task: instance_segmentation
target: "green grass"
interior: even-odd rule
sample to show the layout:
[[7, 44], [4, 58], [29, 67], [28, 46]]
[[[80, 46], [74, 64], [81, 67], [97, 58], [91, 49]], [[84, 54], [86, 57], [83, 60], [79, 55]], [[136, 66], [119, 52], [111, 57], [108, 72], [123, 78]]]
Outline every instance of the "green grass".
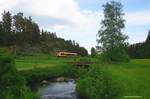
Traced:
[[63, 76], [66, 77], [74, 77], [75, 72], [71, 64], [69, 63], [75, 58], [66, 58], [54, 57], [47, 55], [39, 55], [37, 56], [30, 56], [18, 57], [15, 59], [17, 68], [19, 71], [20, 75], [21, 75], [25, 78], [26, 82], [26, 83], [29, 87], [33, 89], [35, 87], [32, 87], [37, 85], [35, 84], [37, 84], [43, 80], [48, 80], [52, 79], [51, 80], [57, 77]]
[[[109, 73], [112, 79], [113, 83], [113, 85], [120, 89], [118, 95], [119, 95], [117, 99], [150, 99], [150, 59], [134, 59], [130, 61], [132, 62], [127, 63], [109, 64], [105, 64], [107, 66], [104, 66], [105, 70]], [[16, 65], [19, 71], [20, 70], [36, 70], [36, 68], [40, 68], [44, 69], [48, 68], [52, 71], [51, 72], [58, 68], [60, 70], [55, 70], [58, 71], [64, 71], [64, 67], [68, 66], [68, 62], [71, 62], [73, 58], [63, 58], [53, 57], [46, 55], [42, 55], [44, 56], [32, 56], [20, 57], [16, 58]], [[138, 98], [134, 97], [130, 98], [126, 98], [123, 96], [141, 96], [144, 98]], [[103, 65], [99, 65], [101, 66], [105, 65], [104, 64]]]
[[49, 68], [54, 67], [67, 65], [68, 63], [72, 61], [73, 60], [69, 58], [65, 58], [53, 57], [46, 55], [48, 56], [44, 55], [46, 56], [30, 56], [20, 57], [16, 58], [16, 65], [18, 70], [26, 70], [38, 68]]
[[[116, 87], [120, 88], [120, 92], [118, 98], [119, 99], [150, 99], [150, 59], [135, 59], [137, 60], [133, 60], [129, 63], [124, 63], [114, 64], [107, 66], [107, 69], [106, 69], [112, 76], [113, 83]], [[139, 97], [139, 98], [134, 97], [130, 98], [126, 98], [123, 96], [142, 96], [142, 98]]]

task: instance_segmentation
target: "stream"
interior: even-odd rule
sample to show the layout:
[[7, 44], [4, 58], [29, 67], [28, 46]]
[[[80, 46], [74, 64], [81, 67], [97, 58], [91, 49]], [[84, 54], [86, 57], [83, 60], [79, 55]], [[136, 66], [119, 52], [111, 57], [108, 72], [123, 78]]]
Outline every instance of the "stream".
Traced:
[[66, 82], [52, 82], [44, 86], [39, 89], [39, 93], [41, 97], [41, 99], [79, 99], [78, 95], [77, 94], [75, 89], [76, 85], [74, 80], [69, 80]]

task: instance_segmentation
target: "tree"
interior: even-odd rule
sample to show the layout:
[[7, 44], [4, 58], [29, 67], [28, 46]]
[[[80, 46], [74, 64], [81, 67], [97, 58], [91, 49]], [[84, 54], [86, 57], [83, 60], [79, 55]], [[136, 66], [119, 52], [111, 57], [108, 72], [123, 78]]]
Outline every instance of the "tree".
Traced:
[[150, 43], [150, 31], [149, 29], [148, 35], [146, 41], [146, 43]]
[[123, 18], [124, 12], [123, 14], [122, 5], [120, 2], [110, 1], [112, 2], [107, 2], [104, 6], [103, 4], [104, 10], [104, 20], [102, 20], [101, 25], [102, 25], [98, 33], [99, 40], [98, 38], [97, 42], [98, 40], [98, 44], [101, 44], [101, 48], [102, 54], [106, 60], [111, 61], [126, 61], [128, 60], [128, 56], [125, 51], [125, 48], [127, 44], [126, 40], [128, 37], [126, 35], [122, 34], [122, 30], [125, 26], [124, 22], [126, 21]]
[[0, 22], [0, 46], [4, 45], [3, 44], [3, 31], [2, 22]]
[[42, 30], [40, 33], [40, 29], [37, 23], [33, 21], [31, 17], [24, 17], [24, 14], [20, 12], [21, 13], [18, 13], [12, 17], [9, 11], [8, 12], [4, 11], [2, 18], [2, 21], [0, 21], [0, 46], [5, 47], [9, 47], [14, 54], [27, 54], [25, 53], [30, 54], [42, 52], [45, 53], [49, 53], [49, 52], [53, 53], [59, 50], [60, 51], [68, 51], [77, 53], [80, 55], [88, 55], [88, 53], [86, 49], [82, 47], [78, 46], [80, 45], [74, 41], [70, 40], [66, 40], [62, 38], [57, 37], [56, 33], [47, 32]]
[[23, 22], [24, 24], [23, 13], [17, 13], [17, 15], [14, 15], [13, 18], [13, 26], [15, 27], [14, 30], [16, 32], [17, 32], [21, 33], [23, 30], [23, 24], [24, 26]]
[[10, 43], [11, 33], [12, 19], [11, 15], [9, 11], [8, 12], [4, 11], [4, 13], [2, 15], [2, 21], [0, 26], [1, 30], [0, 29], [0, 34], [1, 38], [0, 36], [1, 46], [7, 45], [10, 45], [11, 41]]
[[4, 11], [4, 13], [2, 15], [2, 21], [3, 19], [2, 23], [4, 31], [4, 32], [9, 33], [10, 33], [12, 24], [12, 19], [11, 15], [9, 11], [8, 12]]
[[39, 43], [40, 41], [40, 30], [38, 24], [34, 23], [33, 26], [32, 37], [32, 41], [31, 39], [32, 43]]
[[138, 43], [130, 45], [128, 48], [128, 54], [129, 54], [131, 58], [141, 58], [139, 59], [144, 58], [146, 58], [144, 59], [150, 58], [150, 30], [148, 33], [147, 40], [146, 38], [145, 42]]
[[25, 24], [24, 23], [23, 13], [17, 13], [17, 14], [13, 16], [13, 28], [14, 26], [13, 30], [15, 33], [15, 41], [16, 45], [23, 45], [25, 41], [24, 29], [23, 29]]
[[27, 18], [24, 18], [24, 21], [23, 32], [25, 36], [25, 41], [32, 44], [35, 43], [39, 43], [40, 39], [40, 30], [38, 24], [37, 24], [34, 22], [33, 22], [31, 17]]
[[92, 57], [96, 56], [96, 50], [93, 46], [91, 49], [91, 55]]
[[23, 16], [23, 13], [17, 13], [17, 15], [14, 15], [13, 20], [13, 24], [15, 28], [14, 29], [14, 30], [18, 36], [21, 36], [17, 39], [23, 43], [27, 44], [31, 43], [29, 44], [38, 43], [39, 43], [40, 39], [40, 30], [38, 24], [37, 24], [34, 22], [33, 22], [31, 17], [27, 18]]

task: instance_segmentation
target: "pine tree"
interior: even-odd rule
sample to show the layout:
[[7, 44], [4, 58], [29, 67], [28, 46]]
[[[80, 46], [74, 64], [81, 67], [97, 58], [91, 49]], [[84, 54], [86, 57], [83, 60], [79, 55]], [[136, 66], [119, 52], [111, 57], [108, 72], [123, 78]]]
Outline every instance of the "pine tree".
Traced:
[[150, 43], [150, 31], [149, 29], [148, 35], [146, 41], [146, 43]]
[[12, 23], [12, 19], [11, 15], [9, 11], [8, 12], [4, 11], [4, 13], [2, 15], [2, 20], [0, 28], [1, 26], [1, 31], [0, 29], [1, 33], [0, 32], [1, 38], [0, 36], [1, 45], [3, 46], [8, 45], [6, 46], [10, 45], [11, 41], [10, 43], [11, 33]]
[[4, 32], [9, 33], [10, 33], [12, 24], [12, 19], [11, 15], [9, 11], [7, 13], [5, 10], [2, 16], [2, 21]]

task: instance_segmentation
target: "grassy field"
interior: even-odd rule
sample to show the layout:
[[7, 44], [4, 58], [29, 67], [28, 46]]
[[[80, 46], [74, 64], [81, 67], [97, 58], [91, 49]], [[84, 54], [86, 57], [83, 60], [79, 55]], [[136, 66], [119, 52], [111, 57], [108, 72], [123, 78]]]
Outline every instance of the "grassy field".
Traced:
[[[111, 76], [113, 83], [113, 85], [119, 88], [119, 95], [117, 99], [150, 99], [150, 59], [134, 59], [129, 63], [122, 63], [107, 65], [103, 67], [107, 69], [106, 70]], [[39, 68], [53, 68], [53, 70], [58, 67], [66, 67], [63, 65], [67, 65], [69, 64], [67, 63], [72, 61], [72, 58], [62, 58], [47, 56], [25, 56], [27, 57], [22, 57], [16, 58], [16, 65], [19, 71], [20, 70], [29, 70]], [[127, 97], [128, 96], [130, 97]]]
[[116, 87], [120, 88], [120, 91], [118, 99], [150, 99], [150, 59], [136, 59], [134, 60], [133, 60], [129, 63], [124, 63], [109, 65], [107, 69], [106, 69], [112, 76], [113, 83]]
[[40, 82], [44, 80], [52, 80], [58, 77], [62, 77], [60, 76], [67, 77], [73, 77], [75, 76], [74, 69], [73, 69], [71, 64], [69, 63], [72, 62], [73, 58], [66, 58], [54, 57], [47, 55], [38, 55], [36, 56], [28, 56], [20, 57], [16, 57], [15, 62], [16, 60], [16, 66], [19, 71], [19, 74], [23, 76], [25, 80], [28, 87], [34, 90], [35, 90]]
[[26, 70], [38, 68], [48, 68], [55, 67], [53, 68], [60, 66], [69, 65], [67, 64], [73, 60], [70, 58], [64, 58], [54, 57], [46, 55], [41, 55], [39, 56], [32, 56], [18, 57], [16, 59], [16, 65], [18, 70]]

